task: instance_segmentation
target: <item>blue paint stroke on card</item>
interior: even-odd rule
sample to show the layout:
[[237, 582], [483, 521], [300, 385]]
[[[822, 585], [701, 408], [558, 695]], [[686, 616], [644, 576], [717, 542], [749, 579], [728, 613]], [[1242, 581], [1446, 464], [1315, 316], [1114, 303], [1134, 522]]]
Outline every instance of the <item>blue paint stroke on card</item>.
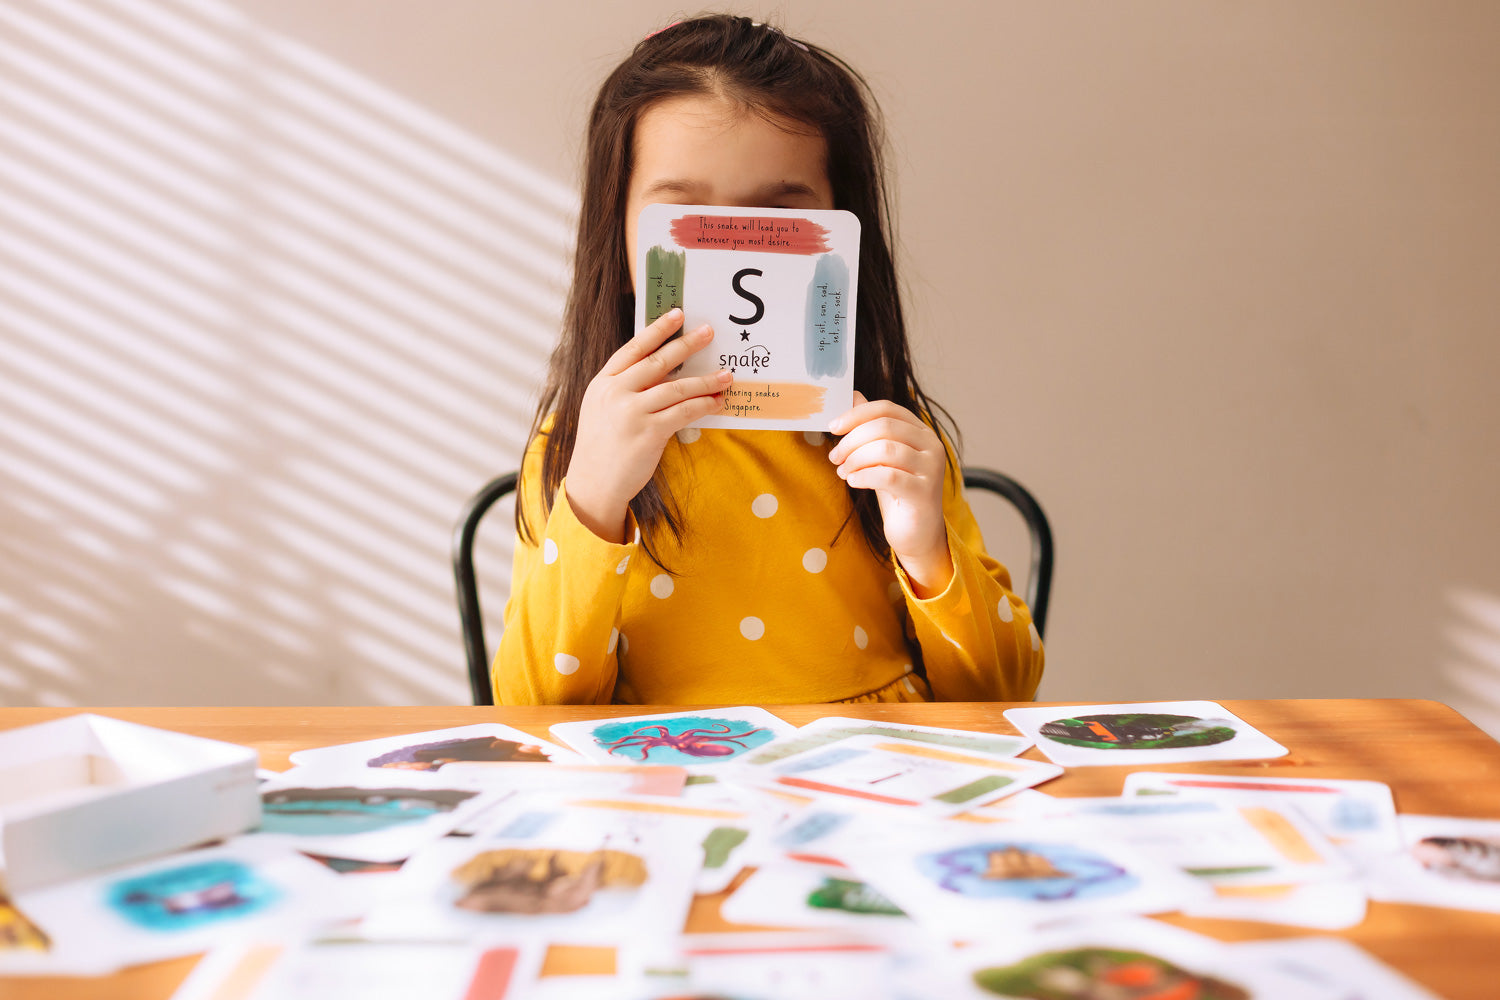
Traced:
[[281, 899], [281, 891], [246, 864], [231, 860], [214, 860], [167, 869], [117, 882], [106, 888], [106, 904], [129, 922], [148, 931], [167, 933], [179, 932], [207, 925], [245, 918], [263, 911]]
[[808, 288], [804, 334], [806, 369], [809, 377], [842, 377], [848, 370], [848, 340], [850, 312], [854, 305], [849, 298], [850, 273], [848, 265], [839, 255], [830, 253], [817, 258], [812, 281]]
[[600, 747], [625, 760], [656, 764], [716, 763], [731, 759], [772, 739], [774, 732], [737, 719], [708, 716], [685, 716], [651, 722], [639, 719], [604, 723], [592, 729], [591, 736]]

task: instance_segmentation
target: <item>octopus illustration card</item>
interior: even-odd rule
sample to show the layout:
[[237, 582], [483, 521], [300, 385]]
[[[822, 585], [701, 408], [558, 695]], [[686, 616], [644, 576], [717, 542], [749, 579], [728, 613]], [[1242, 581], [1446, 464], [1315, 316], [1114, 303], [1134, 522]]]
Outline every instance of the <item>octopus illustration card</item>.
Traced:
[[776, 739], [794, 734], [797, 729], [764, 709], [749, 706], [729, 708], [696, 710], [674, 713], [553, 724], [549, 729], [554, 736], [589, 759], [601, 763], [716, 765], [731, 761]]
[[325, 921], [357, 916], [354, 897], [344, 891], [338, 876], [319, 863], [295, 853], [239, 840], [224, 846], [187, 852], [89, 877], [61, 883], [19, 895], [15, 902], [48, 937], [61, 955], [93, 952], [116, 967], [201, 952], [227, 935], [273, 929], [290, 933]]
[[905, 808], [949, 816], [996, 800], [1060, 775], [1062, 767], [1035, 761], [988, 756], [970, 751], [961, 752], [930, 744], [879, 736], [852, 736], [829, 746], [806, 750], [758, 770], [750, 779], [777, 789], [800, 794], [841, 797], [864, 804]]
[[1272, 968], [1211, 938], [1154, 921], [1135, 918], [1077, 921], [1066, 926], [1007, 935], [956, 953], [968, 980], [969, 992], [953, 995], [980, 998], [1035, 998], [1039, 1000], [1092, 997], [1168, 997], [1201, 1000], [1347, 1000], [1351, 996]]
[[417, 940], [377, 942], [355, 938], [316, 938], [292, 941], [240, 940], [215, 948], [198, 963], [171, 1000], [322, 1000], [357, 997], [361, 1000], [406, 1000], [415, 996], [428, 1000], [504, 1000], [521, 996], [535, 980], [545, 951], [539, 944], [522, 942], [483, 946], [470, 943]]
[[682, 375], [703, 376], [727, 367], [736, 375], [721, 412], [694, 425], [709, 428], [825, 431], [830, 420], [852, 406], [860, 222], [849, 211], [764, 209], [658, 204], [644, 207], [637, 222], [636, 329], [642, 329], [676, 306], [684, 311], [684, 332], [708, 322], [715, 332], [712, 343], [690, 357], [679, 370]]
[[1372, 899], [1500, 913], [1500, 820], [1490, 820], [1403, 814], [1398, 817], [1404, 847], [1400, 853], [1375, 861], [1367, 875], [1367, 888]]
[[1217, 760], [1263, 759], [1286, 755], [1287, 749], [1209, 700], [1180, 702], [1115, 704], [1048, 708], [1038, 707], [1005, 710], [1005, 718], [1035, 743], [1050, 760], [1064, 766], [1135, 766]]
[[819, 748], [856, 736], [880, 736], [931, 744], [960, 751], [971, 751], [999, 757], [1010, 757], [1018, 755], [1031, 745], [1029, 740], [1010, 735], [958, 730], [904, 723], [883, 722], [840, 717], [823, 717], [800, 727], [794, 737], [781, 741], [741, 758], [741, 763], [748, 766], [767, 766], [792, 755]]
[[335, 746], [295, 751], [290, 756], [291, 763], [300, 766], [327, 768], [363, 768], [434, 772], [460, 766], [467, 770], [504, 763], [580, 763], [577, 755], [520, 730], [498, 723], [482, 723], [468, 726], [388, 737]]
[[1279, 778], [1148, 772], [1127, 774], [1123, 794], [1139, 796], [1173, 796], [1224, 797], [1248, 803], [1265, 803], [1293, 809], [1310, 820], [1324, 836], [1341, 849], [1358, 857], [1398, 852], [1401, 845], [1394, 802], [1389, 786], [1380, 782], [1360, 780]]
[[1101, 836], [1097, 826], [1060, 820], [995, 824], [952, 823], [926, 829], [917, 837], [871, 836], [864, 824], [850, 824], [817, 844], [821, 852], [831, 854], [925, 927], [958, 941], [983, 937], [989, 928], [1045, 923], [1103, 914], [1169, 912], [1210, 893], [1207, 885], [1171, 864], [1114, 839]]

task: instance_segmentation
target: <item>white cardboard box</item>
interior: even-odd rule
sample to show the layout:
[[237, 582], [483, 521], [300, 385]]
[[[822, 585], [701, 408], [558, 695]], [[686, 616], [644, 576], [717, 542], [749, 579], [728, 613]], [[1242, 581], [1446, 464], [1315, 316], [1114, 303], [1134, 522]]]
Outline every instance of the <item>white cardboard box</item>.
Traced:
[[78, 715], [0, 733], [0, 891], [18, 892], [242, 832], [259, 825], [261, 812], [256, 777], [258, 755], [254, 749], [89, 714]]

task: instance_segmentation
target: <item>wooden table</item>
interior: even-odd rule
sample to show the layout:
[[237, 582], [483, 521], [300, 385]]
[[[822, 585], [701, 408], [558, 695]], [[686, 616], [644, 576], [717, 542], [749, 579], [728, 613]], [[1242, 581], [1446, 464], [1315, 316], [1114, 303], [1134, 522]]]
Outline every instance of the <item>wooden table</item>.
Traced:
[[[1159, 769], [1217, 774], [1366, 779], [1389, 783], [1401, 812], [1500, 819], [1500, 745], [1445, 705], [1417, 700], [1222, 701], [1229, 710], [1291, 749], [1288, 756], [1272, 760], [1170, 766]], [[263, 767], [281, 771], [294, 750], [496, 720], [545, 737], [549, 724], [656, 710], [620, 707], [570, 706], [566, 707], [138, 708], [93, 710], [109, 716], [257, 748]], [[1372, 902], [1365, 922], [1341, 934], [1449, 1000], [1487, 1000], [1500, 994], [1500, 915]], [[139, 966], [106, 978], [0, 978], [0, 996], [8, 1000], [73, 1000], [108, 997], [112, 1000], [166, 1000], [196, 962], [191, 958]], [[1008, 704], [949, 704], [766, 706], [794, 725], [832, 714], [1013, 734], [1002, 713]], [[1045, 786], [1047, 793], [1064, 796], [1118, 795], [1128, 767], [1075, 768]], [[1290, 926], [1172, 917], [1159, 918], [1228, 941], [1312, 934]], [[611, 961], [593, 949], [552, 949], [546, 971], [577, 970]], [[74, 714], [76, 709], [0, 708], [0, 730]], [[687, 922], [692, 930], [735, 930], [718, 916], [720, 897], [698, 897]], [[1034, 748], [1026, 756], [1042, 759]]]

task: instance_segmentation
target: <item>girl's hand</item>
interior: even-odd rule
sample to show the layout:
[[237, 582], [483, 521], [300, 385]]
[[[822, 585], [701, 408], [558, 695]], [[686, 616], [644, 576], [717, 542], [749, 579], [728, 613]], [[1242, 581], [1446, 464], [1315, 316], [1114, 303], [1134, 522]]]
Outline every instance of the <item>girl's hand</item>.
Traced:
[[868, 402], [860, 392], [854, 392], [854, 407], [831, 422], [830, 432], [844, 437], [830, 450], [828, 458], [838, 466], [837, 472], [851, 487], [875, 490], [883, 520], [886, 539], [920, 597], [932, 596], [945, 590], [953, 574], [942, 507], [947, 455], [940, 437], [930, 426], [907, 409], [887, 400]]
[[706, 324], [668, 343], [668, 338], [682, 326], [683, 312], [673, 308], [622, 346], [591, 381], [581, 402], [575, 446], [566, 475], [568, 501], [581, 522], [605, 541], [623, 543], [629, 503], [653, 476], [669, 438], [689, 424], [722, 409], [724, 392], [734, 380], [730, 372], [667, 381], [667, 376], [693, 354], [712, 342], [712, 329]]

